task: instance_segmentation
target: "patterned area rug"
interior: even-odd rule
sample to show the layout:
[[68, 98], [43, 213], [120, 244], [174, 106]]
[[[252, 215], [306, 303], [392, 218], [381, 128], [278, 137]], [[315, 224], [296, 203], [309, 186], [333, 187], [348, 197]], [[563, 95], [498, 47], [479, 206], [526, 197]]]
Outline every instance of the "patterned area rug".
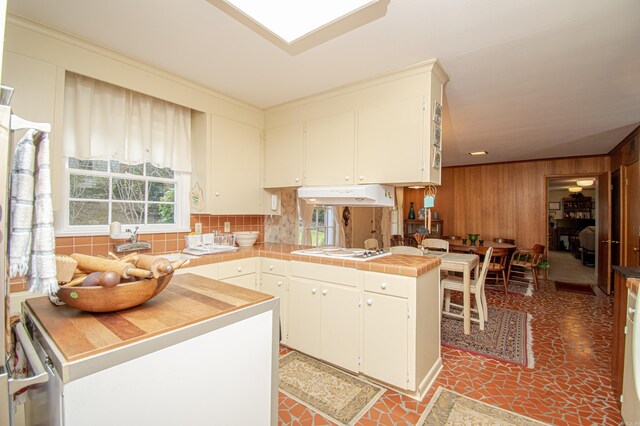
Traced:
[[[518, 294], [526, 296], [533, 296], [533, 283], [527, 283], [513, 282], [513, 281], [509, 283], [507, 291], [510, 294]], [[499, 285], [489, 284], [485, 284], [485, 289], [495, 291], [500, 291], [504, 292], [504, 287], [502, 283], [497, 284]]]
[[576, 283], [558, 281], [554, 281], [556, 291], [563, 291], [584, 294], [588, 295], [595, 296], [596, 294], [592, 286], [588, 284]]
[[294, 351], [280, 358], [280, 390], [288, 396], [320, 414], [341, 425], [353, 425], [382, 395], [387, 390], [379, 386], [374, 385], [314, 359]]
[[[442, 345], [499, 360], [522, 365], [529, 368], [534, 368], [534, 362], [532, 348], [531, 315], [524, 312], [514, 311], [498, 307], [488, 306], [488, 319], [485, 323], [485, 330], [481, 331], [477, 323], [471, 322], [471, 335], [465, 335], [462, 319], [443, 316], [441, 324], [442, 332]], [[461, 313], [460, 309], [456, 312], [452, 306], [452, 312]]]
[[545, 425], [547, 424], [473, 399], [452, 391], [439, 387], [416, 425], [421, 426], [433, 425], [442, 426], [465, 425], [484, 426], [501, 426], [514, 425], [531, 426]]

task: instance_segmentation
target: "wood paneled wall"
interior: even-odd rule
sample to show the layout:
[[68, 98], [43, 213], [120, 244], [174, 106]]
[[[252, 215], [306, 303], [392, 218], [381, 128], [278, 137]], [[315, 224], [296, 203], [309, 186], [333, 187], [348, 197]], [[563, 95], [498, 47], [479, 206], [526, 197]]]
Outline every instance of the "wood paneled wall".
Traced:
[[[531, 247], [537, 243], [547, 245], [547, 233], [545, 181], [547, 177], [556, 176], [596, 175], [609, 171], [609, 156], [598, 156], [543, 160], [443, 168], [442, 184], [438, 189], [434, 209], [443, 221], [444, 235], [456, 235], [463, 236], [469, 233], [479, 233], [482, 239], [489, 240], [498, 237], [514, 239], [519, 247]], [[405, 217], [410, 201], [414, 201], [417, 210], [422, 204], [423, 190], [405, 189]]]

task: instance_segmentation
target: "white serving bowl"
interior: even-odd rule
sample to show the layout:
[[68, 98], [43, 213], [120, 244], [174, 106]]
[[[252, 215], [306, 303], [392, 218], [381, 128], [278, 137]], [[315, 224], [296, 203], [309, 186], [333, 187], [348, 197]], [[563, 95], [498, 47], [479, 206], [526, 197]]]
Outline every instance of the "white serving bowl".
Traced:
[[240, 247], [248, 247], [253, 245], [256, 241], [259, 235], [259, 231], [246, 231], [242, 232], [234, 232], [235, 240], [236, 244]]

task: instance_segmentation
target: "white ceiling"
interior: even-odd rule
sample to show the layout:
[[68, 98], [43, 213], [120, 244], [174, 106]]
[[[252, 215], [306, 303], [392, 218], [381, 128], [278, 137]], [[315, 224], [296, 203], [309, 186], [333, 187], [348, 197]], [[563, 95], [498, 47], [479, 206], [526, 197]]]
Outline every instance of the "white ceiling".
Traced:
[[[451, 78], [445, 90], [443, 165], [457, 165], [607, 153], [636, 127], [640, 121], [640, 2], [636, 0], [390, 0], [386, 16], [294, 56], [272, 44], [204, 0], [9, 0], [9, 11], [100, 44], [259, 107], [268, 107], [374, 76], [437, 57]], [[471, 157], [466, 152], [488, 150], [489, 156]]]

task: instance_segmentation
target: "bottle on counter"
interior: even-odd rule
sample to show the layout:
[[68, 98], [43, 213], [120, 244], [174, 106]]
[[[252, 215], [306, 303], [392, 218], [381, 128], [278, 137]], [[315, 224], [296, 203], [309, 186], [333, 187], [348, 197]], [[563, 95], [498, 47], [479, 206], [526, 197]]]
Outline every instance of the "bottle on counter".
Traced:
[[416, 216], [415, 215], [414, 202], [410, 202], [410, 207], [408, 215], [408, 219], [410, 220], [414, 220]]

